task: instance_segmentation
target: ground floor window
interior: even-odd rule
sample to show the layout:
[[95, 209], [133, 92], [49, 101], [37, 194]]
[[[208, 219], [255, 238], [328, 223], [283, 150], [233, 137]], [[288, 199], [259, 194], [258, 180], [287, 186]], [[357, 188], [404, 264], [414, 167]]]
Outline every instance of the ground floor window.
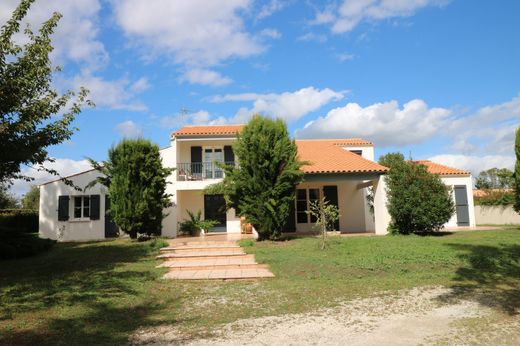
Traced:
[[316, 223], [316, 217], [307, 213], [310, 209], [310, 205], [311, 203], [319, 200], [320, 192], [319, 188], [310, 188], [306, 189], [297, 189], [296, 194], [296, 219], [297, 223]]
[[74, 218], [89, 218], [90, 216], [90, 196], [75, 196], [74, 199]]

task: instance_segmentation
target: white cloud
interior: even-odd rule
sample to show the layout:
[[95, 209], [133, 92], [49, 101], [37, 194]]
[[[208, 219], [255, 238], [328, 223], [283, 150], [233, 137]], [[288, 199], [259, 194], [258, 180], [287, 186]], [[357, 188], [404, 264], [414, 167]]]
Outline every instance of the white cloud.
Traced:
[[104, 79], [87, 73], [85, 74], [76, 75], [72, 80], [68, 82], [73, 89], [77, 90], [82, 86], [88, 89], [90, 92], [88, 97], [96, 104], [96, 107], [134, 111], [144, 111], [148, 108], [141, 102], [133, 100], [137, 93], [141, 92], [149, 86], [147, 80], [140, 79], [133, 83], [126, 78], [110, 81]]
[[142, 77], [132, 84], [131, 89], [133, 92], [138, 93], [148, 90], [151, 86], [147, 78], [146, 77]]
[[213, 86], [223, 86], [232, 83], [232, 81], [229, 77], [223, 76], [219, 73], [215, 71], [204, 69], [190, 69], [186, 71], [180, 79], [182, 81], [186, 81], [192, 84], [199, 84]]
[[337, 55], [337, 57], [340, 62], [344, 62], [353, 60], [356, 57], [352, 54], [346, 53], [341, 53]]
[[282, 35], [281, 34], [278, 30], [271, 28], [267, 28], [260, 31], [260, 35], [266, 37], [273, 39], [277, 39], [281, 38]]
[[[73, 1], [51, 0], [37, 1], [32, 5], [24, 22], [30, 23], [33, 30], [39, 29], [40, 25], [45, 21], [50, 18], [53, 12], [60, 12], [63, 16], [58, 25], [55, 31], [52, 42], [55, 49], [52, 54], [53, 62], [61, 64], [69, 60], [84, 64], [90, 69], [98, 69], [103, 67], [108, 62], [109, 57], [102, 42], [98, 39], [99, 27], [99, 13], [101, 9], [101, 5], [99, 0], [77, 0]], [[0, 4], [0, 25], [5, 23], [10, 17], [12, 12], [18, 4], [20, 0], [3, 0]], [[19, 42], [25, 42], [27, 38], [20, 34], [16, 36]]]
[[[19, 197], [29, 191], [31, 185], [37, 185], [60, 178], [47, 172], [37, 170], [37, 167], [33, 168], [26, 167], [20, 172], [24, 175], [34, 178], [34, 180], [29, 182], [21, 180], [15, 180], [10, 190]], [[45, 162], [44, 167], [55, 170], [63, 177], [78, 173], [92, 168], [87, 160], [74, 160], [62, 158], [58, 158], [53, 162]]]
[[127, 120], [116, 125], [116, 129], [119, 134], [123, 137], [129, 138], [133, 138], [142, 136], [143, 132], [142, 130], [137, 124], [130, 120]]
[[392, 101], [384, 103], [377, 103], [369, 106], [363, 107], [356, 103], [349, 103], [345, 106], [333, 109], [324, 117], [320, 117], [306, 124], [304, 128], [296, 132], [298, 137], [309, 138], [335, 138], [362, 137], [372, 140], [379, 146], [398, 146], [421, 143], [439, 131], [446, 123], [451, 114], [450, 110], [442, 108], [431, 108], [422, 100], [416, 99], [404, 104], [401, 109], [397, 101]]
[[281, 10], [285, 7], [286, 3], [283, 2], [279, 0], [272, 0], [268, 3], [263, 5], [260, 9], [256, 17], [256, 20], [260, 20], [268, 17]]
[[514, 129], [520, 125], [520, 93], [509, 101], [500, 104], [483, 107], [475, 112], [466, 116], [454, 119], [446, 130], [454, 137], [456, 145], [460, 147], [461, 151], [467, 153], [472, 153], [478, 150], [483, 150], [489, 153], [498, 154], [512, 154], [514, 139]]
[[242, 122], [246, 121], [254, 114], [258, 113], [282, 118], [288, 122], [295, 121], [311, 112], [316, 110], [329, 103], [343, 98], [346, 92], [338, 92], [327, 88], [319, 90], [313, 87], [307, 87], [293, 92], [273, 93], [265, 94], [251, 93], [219, 95], [210, 98], [210, 101], [217, 103], [224, 102], [247, 101], [253, 101], [252, 107], [248, 108], [242, 107], [231, 120], [231, 122]]
[[253, 35], [246, 30], [242, 16], [247, 12], [251, 10], [253, 2], [249, 0], [230, 0], [210, 1], [202, 0], [180, 1], [160, 0], [152, 1], [130, 0], [112, 0], [116, 21], [126, 35], [150, 57], [164, 55], [168, 57], [175, 63], [190, 67], [205, 68], [216, 65], [231, 58], [245, 58], [262, 52], [264, 48]]
[[179, 128], [186, 124], [199, 125], [221, 125], [227, 123], [227, 119], [223, 117], [213, 117], [209, 112], [204, 110], [199, 111], [186, 114], [182, 114], [167, 116], [160, 118], [160, 123], [161, 127], [170, 129], [174, 129]]
[[442, 6], [448, 3], [450, 0], [343, 0], [340, 4], [334, 7], [329, 5], [323, 11], [317, 11], [315, 19], [311, 22], [314, 24], [326, 24], [331, 25], [332, 32], [337, 33], [344, 33], [352, 30], [363, 21], [375, 21], [393, 18], [412, 16], [418, 11], [426, 7], [433, 6]]
[[327, 41], [327, 36], [322, 34], [318, 34], [311, 32], [309, 32], [305, 34], [298, 37], [297, 40], [300, 41], [308, 41], [306, 42], [313, 41], [323, 43]]
[[444, 154], [430, 157], [429, 160], [449, 166], [464, 169], [470, 171], [474, 177], [481, 171], [496, 167], [499, 168], [506, 168], [513, 169], [514, 162], [515, 160], [513, 156], [497, 155], [485, 155], [481, 156], [471, 155], [458, 155]]

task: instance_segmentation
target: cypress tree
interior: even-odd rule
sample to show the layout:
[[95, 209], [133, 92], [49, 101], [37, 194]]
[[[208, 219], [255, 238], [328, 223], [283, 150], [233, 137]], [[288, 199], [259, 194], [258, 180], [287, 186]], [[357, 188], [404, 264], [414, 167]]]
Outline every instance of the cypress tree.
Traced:
[[514, 176], [515, 186], [515, 201], [514, 208], [516, 212], [520, 214], [520, 126], [516, 131], [515, 148], [516, 160]]
[[117, 226], [132, 238], [136, 238], [137, 233], [146, 234], [160, 234], [162, 218], [164, 218], [163, 209], [170, 206], [171, 202], [166, 191], [167, 178], [171, 173], [173, 169], [163, 168], [158, 146], [145, 139], [124, 139], [116, 146], [109, 149], [108, 160], [101, 165], [92, 161], [94, 167], [105, 175], [96, 181], [108, 187], [111, 203], [110, 214]]
[[298, 160], [296, 143], [289, 136], [286, 124], [280, 119], [275, 120], [256, 114], [245, 127], [233, 146], [234, 152], [239, 161], [239, 166], [224, 166], [226, 173], [224, 180], [221, 185], [230, 205], [236, 209], [239, 214], [246, 217], [247, 221], [253, 225], [258, 232], [260, 239], [275, 239], [279, 237], [287, 221], [291, 203], [294, 203], [295, 186], [303, 180], [303, 172], [299, 169], [303, 163]]

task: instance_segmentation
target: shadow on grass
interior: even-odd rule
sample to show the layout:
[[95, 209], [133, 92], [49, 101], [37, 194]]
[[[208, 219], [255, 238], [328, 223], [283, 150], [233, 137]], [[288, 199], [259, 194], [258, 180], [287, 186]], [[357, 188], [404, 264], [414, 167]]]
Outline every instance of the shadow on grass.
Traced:
[[156, 323], [151, 316], [167, 308], [166, 303], [158, 303], [149, 292], [151, 285], [161, 273], [153, 269], [155, 250], [146, 244], [119, 241], [93, 244], [59, 244], [50, 252], [30, 258], [0, 262], [0, 344], [124, 344], [128, 342], [128, 335], [140, 326], [152, 326]]
[[450, 300], [454, 298], [472, 298], [482, 305], [498, 309], [510, 315], [515, 315], [519, 313], [520, 305], [520, 245], [501, 244], [496, 246], [461, 244], [446, 244], [456, 250], [462, 252], [459, 256], [466, 264], [458, 269], [455, 278], [456, 284], [452, 286], [452, 291], [440, 299], [445, 300]]

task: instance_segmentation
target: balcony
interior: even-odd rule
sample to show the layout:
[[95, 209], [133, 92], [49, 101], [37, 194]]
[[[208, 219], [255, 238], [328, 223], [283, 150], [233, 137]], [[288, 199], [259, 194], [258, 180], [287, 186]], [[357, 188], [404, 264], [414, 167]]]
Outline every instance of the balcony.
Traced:
[[[225, 173], [223, 169], [219, 167], [215, 162], [199, 162], [197, 163], [177, 163], [176, 173], [177, 175], [177, 181], [200, 181], [214, 179], [220, 179], [224, 177]], [[226, 165], [235, 165], [235, 162], [225, 162]]]

